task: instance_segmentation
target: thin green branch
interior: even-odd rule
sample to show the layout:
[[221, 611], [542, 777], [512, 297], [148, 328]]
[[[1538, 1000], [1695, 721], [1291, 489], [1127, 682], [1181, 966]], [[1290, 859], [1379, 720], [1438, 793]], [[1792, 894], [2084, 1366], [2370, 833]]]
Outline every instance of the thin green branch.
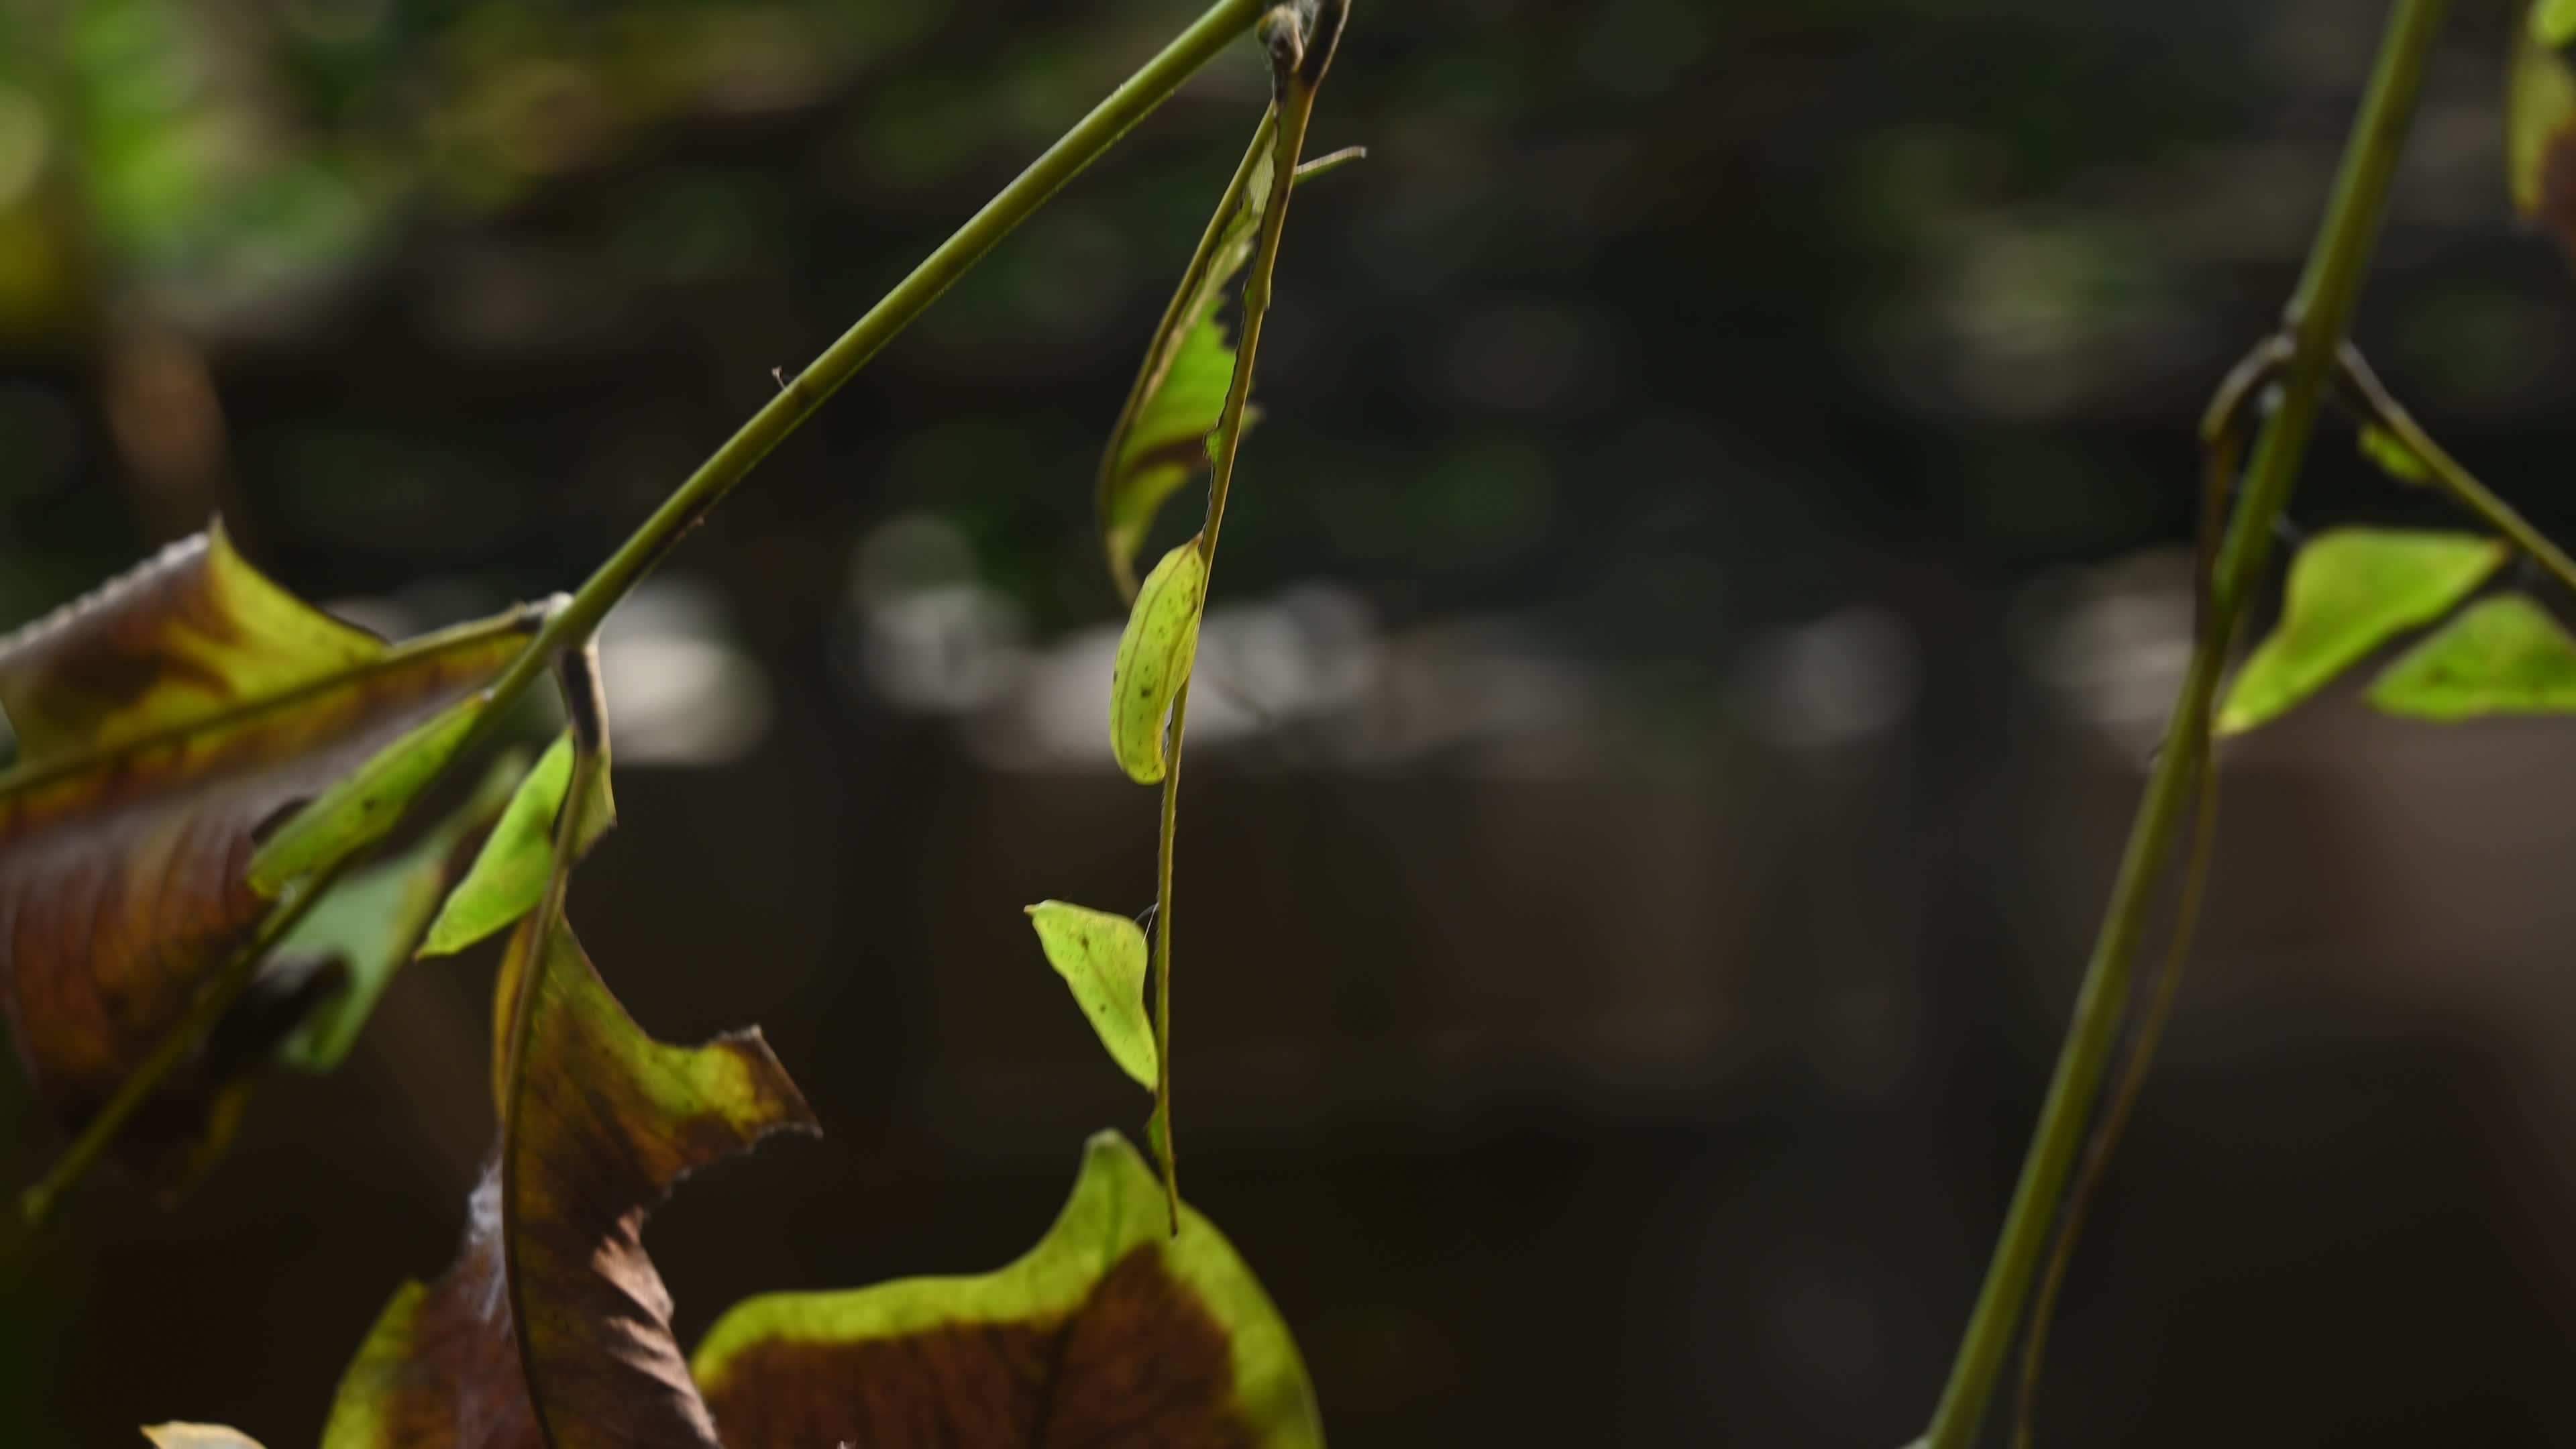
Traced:
[[2571, 592], [2576, 592], [2576, 560], [2483, 484], [2440, 445], [2387, 390], [2356, 346], [2346, 342], [2339, 350], [2339, 381], [2368, 420], [2383, 428], [2422, 463], [2434, 484], [2450, 495], [2462, 507], [2505, 538]]
[[[1272, 191], [1263, 213], [1242, 296], [1242, 319], [1234, 369], [1219, 417], [1211, 467], [1207, 519], [1196, 541], [1208, 576], [1212, 577], [1215, 548], [1240, 448], [1243, 425], [1287, 211], [1317, 93], [1347, 17], [1347, 0], [1322, 0], [1311, 35], [1299, 32], [1294, 11], [1275, 7], [1262, 22], [1274, 67]], [[1191, 682], [1185, 678], [1173, 701], [1158, 839], [1156, 939], [1152, 962], [1156, 980], [1157, 1107], [1173, 1233], [1179, 1232], [1175, 1129], [1171, 1109], [1171, 1050], [1173, 874], [1177, 840], [1177, 796]], [[1228, 194], [1237, 199], [1254, 166], [1249, 154]], [[1220, 232], [1231, 210], [1221, 205], [1209, 234]]]
[[[1256, 21], [1260, 0], [1216, 0], [1200, 17], [1056, 141], [771, 399], [668, 497], [548, 621], [485, 691], [488, 704], [451, 757], [460, 760], [491, 737], [511, 704], [551, 668], [557, 658], [594, 634], [602, 620], [752, 468], [1000, 241]], [[22, 1213], [31, 1224], [41, 1222], [62, 1192], [92, 1165], [147, 1097], [181, 1066], [254, 980], [263, 955], [311, 910], [350, 862], [343, 862], [315, 879], [288, 889], [254, 935], [206, 985], [179, 1026], [139, 1065], [44, 1177], [21, 1196]]]
[[2104, 1113], [2065, 1207], [2031, 1306], [2029, 1323], [2023, 1340], [2013, 1442], [2016, 1449], [2034, 1449], [2036, 1402], [2054, 1310], [2089, 1210], [2137, 1104], [2171, 1014], [2198, 925], [2214, 852], [2218, 799], [2216, 763], [2205, 744], [2197, 772], [2199, 783], [2194, 826], [2169, 945], [2111, 1101]]
[[1993, 1388], [2010, 1349], [2052, 1221], [2111, 1063], [2152, 901], [2193, 790], [2194, 763], [2206, 749], [2211, 711], [2227, 653], [2207, 640], [2230, 641], [2269, 556], [2270, 540], [2310, 441], [2318, 406], [2355, 308], [2399, 156], [2449, 0], [2396, 0], [2385, 26], [2374, 70], [2347, 144], [2330, 199], [2286, 317], [2292, 352], [2283, 371], [2281, 400], [2259, 437], [2212, 584], [2217, 623], [2196, 645], [2128, 840], [2102, 925], [1995, 1253], [1925, 1440], [1930, 1449], [1968, 1449], [1983, 1424]]

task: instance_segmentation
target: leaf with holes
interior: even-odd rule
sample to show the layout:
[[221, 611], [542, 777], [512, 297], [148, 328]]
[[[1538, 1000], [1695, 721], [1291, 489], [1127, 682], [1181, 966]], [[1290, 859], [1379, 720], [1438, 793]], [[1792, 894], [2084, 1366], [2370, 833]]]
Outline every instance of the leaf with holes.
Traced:
[[1131, 779], [1148, 784], [1162, 781], [1166, 768], [1165, 721], [1194, 664], [1207, 574], [1206, 563], [1194, 538], [1169, 552], [1143, 581], [1120, 639], [1113, 664], [1111, 737], [1114, 756]]
[[848, 1292], [769, 1295], [748, 1300], [719, 1319], [693, 1358], [693, 1370], [729, 1449], [809, 1449], [813, 1446], [943, 1444], [998, 1449], [1074, 1444], [1123, 1449], [1195, 1444], [1240, 1449], [1315, 1449], [1324, 1442], [1307, 1375], [1289, 1332], [1250, 1270], [1208, 1220], [1185, 1208], [1177, 1235], [1170, 1233], [1161, 1186], [1133, 1148], [1113, 1133], [1092, 1139], [1070, 1201], [1042, 1241], [1019, 1261], [982, 1277], [912, 1278]]
[[2537, 602], [2522, 595], [2503, 595], [2474, 604], [2394, 662], [2375, 682], [2368, 698], [2371, 706], [2390, 714], [2448, 723], [2482, 716], [2576, 713], [2576, 640]]
[[[0, 695], [23, 751], [0, 785], [0, 997], [41, 1100], [67, 1130], [81, 1126], [181, 1021], [200, 990], [254, 935], [272, 904], [245, 880], [260, 827], [350, 775], [394, 741], [488, 683], [520, 650], [536, 616], [525, 610], [392, 646], [298, 601], [241, 559], [217, 526], [0, 643]], [[278, 980], [246, 997], [188, 1070], [156, 1092], [117, 1142], [117, 1156], [157, 1192], [173, 1194], [220, 1150], [239, 1107], [238, 1070], [261, 1058], [315, 994]]]
[[2293, 708], [2396, 635], [2438, 619], [2474, 591], [2503, 561], [2508, 551], [2501, 541], [2459, 533], [2391, 531], [2353, 528], [2324, 533], [2301, 548], [2291, 564], [2282, 619], [2247, 659], [2230, 686], [2216, 726], [2222, 735], [2246, 732]]
[[1156, 1085], [1158, 1060], [1153, 1029], [1142, 998], [1148, 963], [1148, 944], [1142, 928], [1129, 918], [1051, 899], [1026, 908], [1048, 961], [1063, 978], [1106, 1049], [1125, 1073], [1150, 1090]]
[[[447, 955], [462, 951], [512, 924], [537, 905], [553, 868], [553, 826], [570, 784], [574, 745], [569, 732], [559, 736], [521, 783], [463, 879], [446, 898], [418, 948], [422, 956]], [[604, 760], [577, 846], [585, 853], [616, 821]]]
[[691, 1049], [650, 1040], [609, 992], [567, 928], [556, 923], [541, 950], [534, 917], [518, 927], [503, 976], [531, 991], [522, 1034], [505, 1044], [501, 1141], [470, 1201], [466, 1239], [458, 1259], [435, 1285], [410, 1284], [397, 1292], [345, 1374], [325, 1434], [324, 1449], [537, 1449], [607, 1449], [641, 1444], [716, 1449], [715, 1431], [669, 1328], [673, 1300], [639, 1240], [644, 1218], [681, 1176], [742, 1151], [775, 1130], [814, 1130], [810, 1110], [756, 1031], [731, 1034]]

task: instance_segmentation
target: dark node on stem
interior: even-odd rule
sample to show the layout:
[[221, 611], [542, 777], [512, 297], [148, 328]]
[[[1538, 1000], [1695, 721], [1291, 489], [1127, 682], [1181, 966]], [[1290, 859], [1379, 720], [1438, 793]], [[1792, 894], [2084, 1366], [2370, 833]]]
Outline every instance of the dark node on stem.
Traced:
[[1298, 81], [1310, 88], [1319, 84], [1331, 60], [1348, 13], [1348, 0], [1321, 0], [1317, 7], [1298, 72]]
[[592, 754], [606, 751], [608, 737], [608, 718], [595, 635], [576, 649], [567, 650], [558, 658], [557, 671], [569, 724], [581, 749]]
[[1276, 91], [1283, 95], [1289, 78], [1297, 74], [1305, 58], [1306, 49], [1303, 23], [1294, 5], [1280, 4], [1265, 12], [1257, 26], [1256, 32], [1270, 59]]

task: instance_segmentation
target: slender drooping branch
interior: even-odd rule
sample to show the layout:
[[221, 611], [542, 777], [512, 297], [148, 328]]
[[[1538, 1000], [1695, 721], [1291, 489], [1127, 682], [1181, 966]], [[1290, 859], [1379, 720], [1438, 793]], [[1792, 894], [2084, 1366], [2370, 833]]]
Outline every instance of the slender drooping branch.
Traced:
[[2464, 509], [2511, 542], [2565, 588], [2576, 592], [2576, 560], [2483, 484], [2440, 445], [2387, 390], [2356, 346], [2346, 342], [2339, 350], [2339, 382], [2366, 422], [2384, 429], [2424, 466], [2426, 476]]
[[[1201, 16], [1049, 147], [767, 403], [679, 486], [546, 622], [507, 668], [484, 690], [485, 706], [449, 758], [460, 760], [491, 738], [514, 703], [566, 653], [594, 635], [603, 619], [750, 470], [998, 243], [1214, 57], [1250, 29], [1261, 12], [1261, 0], [1215, 0]], [[345, 860], [285, 890], [251, 937], [200, 990], [186, 1017], [127, 1078], [40, 1181], [21, 1195], [22, 1216], [32, 1224], [42, 1222], [59, 1196], [98, 1158], [153, 1092], [189, 1060], [204, 1037], [251, 985], [267, 952], [304, 918], [352, 862]]]
[[[1311, 35], [1301, 30], [1293, 8], [1282, 6], [1269, 11], [1262, 26], [1274, 69], [1273, 116], [1263, 129], [1273, 133], [1272, 189], [1261, 218], [1242, 296], [1237, 356], [1210, 451], [1211, 465], [1207, 517], [1196, 541], [1207, 578], [1212, 576], [1215, 549], [1240, 449], [1244, 419], [1281, 239], [1318, 90], [1347, 19], [1347, 0], [1322, 0]], [[1175, 695], [1170, 720], [1158, 835], [1156, 920], [1152, 957], [1156, 996], [1155, 1019], [1158, 1071], [1156, 1116], [1173, 1233], [1180, 1227], [1171, 1087], [1173, 881], [1177, 842], [1177, 798], [1192, 682], [1185, 677]], [[1240, 205], [1243, 184], [1253, 169], [1249, 156], [1228, 193]], [[1226, 213], [1222, 206], [1210, 234], [1222, 230]]]
[[1982, 1425], [2060, 1200], [2112, 1061], [2152, 903], [2187, 810], [2227, 652], [2204, 641], [2230, 641], [2268, 560], [2273, 531], [2304, 458], [2323, 391], [2332, 376], [2384, 214], [2386, 199], [2448, 0], [2397, 0], [2385, 25], [2376, 62], [2310, 254], [2285, 316], [2291, 351], [2282, 375], [2280, 400], [2256, 442], [2210, 591], [2218, 622], [2196, 644], [2129, 837], [2067, 1033], [1989, 1270], [1924, 1442], [1930, 1449], [1968, 1449]]

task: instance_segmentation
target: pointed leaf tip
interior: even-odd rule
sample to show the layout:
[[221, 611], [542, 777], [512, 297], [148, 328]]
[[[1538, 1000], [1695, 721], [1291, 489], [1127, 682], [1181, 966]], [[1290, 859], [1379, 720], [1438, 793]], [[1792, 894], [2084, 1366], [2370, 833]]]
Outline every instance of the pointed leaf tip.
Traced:
[[2354, 529], [2333, 530], [2308, 542], [2292, 561], [2282, 618], [2250, 655], [2229, 686], [2216, 726], [2220, 734], [2244, 733], [2287, 712], [2398, 634], [2437, 619], [2469, 595], [2502, 563], [2509, 550], [2498, 540], [2458, 533]]
[[1166, 773], [1165, 721], [1194, 664], [1207, 571], [1196, 537], [1167, 553], [1142, 583], [1120, 640], [1113, 668], [1111, 738], [1115, 759], [1133, 780], [1149, 784], [1160, 782]]
[[1133, 919], [1051, 899], [1026, 908], [1048, 961], [1065, 981], [1105, 1048], [1127, 1075], [1150, 1090], [1157, 1084], [1158, 1060], [1153, 1028], [1143, 1000], [1149, 950], [1145, 932]]
[[[216, 529], [180, 544], [0, 644], [0, 702], [20, 735], [21, 757], [0, 782], [0, 916], [14, 923], [0, 942], [0, 1007], [48, 1112], [70, 1132], [84, 1126], [183, 1021], [202, 990], [253, 937], [274, 904], [243, 879], [262, 824], [357, 773], [385, 747], [493, 678], [524, 645], [524, 616], [513, 613], [392, 646], [306, 605], [251, 567]], [[218, 1153], [238, 1114], [240, 1077], [222, 1064], [257, 1061], [291, 1022], [277, 1008], [318, 999], [297, 989], [278, 999], [259, 990], [218, 1031], [226, 1045], [160, 1087], [110, 1150], [153, 1190], [173, 1194]]]
[[2438, 722], [2454, 722], [2483, 716], [2576, 713], [2576, 641], [2543, 606], [2527, 596], [2508, 594], [2478, 602], [2395, 661], [2373, 684], [2368, 703], [2384, 713]]
[[[512, 924], [538, 904], [553, 868], [553, 828], [570, 785], [574, 750], [569, 731], [560, 735], [521, 781], [464, 877], [448, 895], [418, 948], [420, 956], [433, 957], [461, 952]], [[604, 766], [595, 774], [596, 786], [576, 843], [583, 854], [616, 823], [609, 773]]]

